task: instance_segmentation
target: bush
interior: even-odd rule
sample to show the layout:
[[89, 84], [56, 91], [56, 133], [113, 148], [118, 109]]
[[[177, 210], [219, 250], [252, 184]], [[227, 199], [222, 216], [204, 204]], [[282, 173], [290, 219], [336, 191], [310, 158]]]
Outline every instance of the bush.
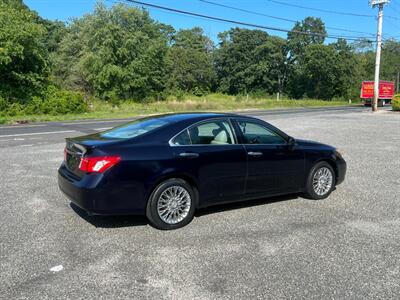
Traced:
[[88, 111], [88, 106], [84, 98], [83, 94], [79, 92], [67, 91], [56, 91], [52, 90], [44, 99], [37, 97], [33, 97], [32, 99], [25, 108], [24, 113], [27, 114], [42, 114], [59, 115], [66, 114], [83, 113]]
[[20, 103], [16, 102], [12, 103], [7, 99], [0, 96], [0, 116], [15, 116], [23, 114], [23, 107]]
[[400, 94], [396, 94], [398, 95], [395, 95], [392, 101], [392, 109], [396, 111], [400, 111]]
[[252, 91], [249, 96], [254, 99], [264, 99], [268, 98], [267, 99], [271, 98], [271, 95], [266, 92], [267, 91], [259, 90], [255, 90], [257, 91]]
[[47, 114], [52, 115], [73, 114], [86, 112], [89, 110], [88, 105], [84, 98], [83, 94], [79, 92], [59, 90], [53, 87], [52, 88], [48, 88], [46, 94], [41, 97], [35, 96], [28, 101], [26, 105], [17, 102], [13, 102], [5, 98], [0, 96], [0, 116], [5, 116], [34, 115]]
[[8, 101], [4, 98], [0, 96], [0, 115], [4, 115], [8, 108]]
[[13, 103], [9, 105], [7, 109], [6, 114], [10, 116], [18, 116], [23, 114], [24, 108], [20, 103]]

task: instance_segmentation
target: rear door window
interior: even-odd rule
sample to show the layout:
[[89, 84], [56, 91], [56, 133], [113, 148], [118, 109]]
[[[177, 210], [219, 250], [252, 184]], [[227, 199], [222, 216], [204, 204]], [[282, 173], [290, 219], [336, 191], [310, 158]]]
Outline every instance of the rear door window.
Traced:
[[235, 143], [233, 131], [228, 121], [224, 120], [216, 120], [212, 121], [206, 122], [193, 126], [186, 130], [181, 133], [173, 139], [172, 144], [175, 145], [227, 145]]
[[180, 145], [190, 145], [191, 143], [188, 131], [187, 129], [185, 130], [173, 139], [172, 144], [175, 145], [179, 146]]

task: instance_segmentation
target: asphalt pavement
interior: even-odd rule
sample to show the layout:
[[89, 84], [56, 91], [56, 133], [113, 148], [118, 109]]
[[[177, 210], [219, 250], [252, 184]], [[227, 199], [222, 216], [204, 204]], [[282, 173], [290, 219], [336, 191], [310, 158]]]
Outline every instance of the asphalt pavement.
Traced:
[[40, 123], [0, 126], [0, 282], [0, 299], [121, 299], [242, 299], [246, 298], [297, 299], [396, 299], [400, 298], [400, 115], [387, 110], [374, 114], [364, 107], [302, 109], [268, 111], [247, 111], [243, 113], [265, 119], [294, 137], [316, 140], [336, 146], [342, 150], [348, 163], [347, 179], [324, 201], [311, 201], [296, 195], [221, 206], [200, 210], [189, 225], [179, 230], [164, 232], [152, 228], [143, 217], [89, 217], [71, 205], [58, 190], [56, 172], [63, 158], [64, 138], [99, 131], [124, 123], [128, 119]]

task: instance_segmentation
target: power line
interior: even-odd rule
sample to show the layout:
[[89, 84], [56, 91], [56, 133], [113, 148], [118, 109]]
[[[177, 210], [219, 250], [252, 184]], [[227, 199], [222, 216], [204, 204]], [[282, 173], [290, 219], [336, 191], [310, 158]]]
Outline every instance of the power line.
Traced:
[[[374, 15], [364, 14], [360, 14], [347, 12], [331, 10], [323, 9], [312, 7], [304, 6], [296, 4], [289, 3], [276, 0], [265, 0], [276, 4], [292, 7], [321, 12], [329, 13], [339, 15], [343, 15], [355, 17], [360, 17], [375, 18], [375, 16]], [[388, 15], [386, 15], [386, 18], [389, 18], [395, 20], [400, 20], [400, 18]]]
[[400, 29], [400, 26], [390, 20], [385, 20], [385, 22], [387, 22], [393, 26], [399, 29]]
[[[387, 6], [396, 12], [396, 13], [400, 13], [400, 9], [400, 4], [397, 2], [393, 1]], [[395, 17], [390, 15], [387, 15], [386, 17], [391, 19], [400, 21], [400, 18], [399, 17]], [[393, 7], [393, 3], [394, 5], [395, 7]], [[397, 7], [399, 7], [399, 8], [394, 8]]]
[[[198, 0], [201, 2], [230, 9], [239, 11], [251, 14], [256, 15], [262, 16], [278, 20], [280, 20], [288, 22], [295, 23], [300, 22], [297, 20], [289, 19], [270, 15], [240, 8], [226, 5], [209, 1], [205, 0]], [[373, 36], [375, 34], [366, 32], [358, 31], [347, 29], [335, 27], [325, 26], [325, 28], [333, 30], [334, 30], [357, 33], [366, 34]]]
[[386, 15], [386, 18], [388, 18], [399, 21], [400, 19], [400, 18], [389, 15]]
[[[400, 8], [398, 9], [393, 6], [393, 4], [397, 4], [398, 5], [396, 2], [392, 1], [388, 7], [389, 8], [396, 12], [400, 13]], [[400, 26], [397, 24], [388, 19], [386, 19], [385, 22], [387, 22], [393, 26], [399, 29], [400, 29]], [[395, 40], [400, 37], [400, 36], [388, 36], [385, 40], [389, 39], [393, 39]], [[391, 18], [391, 16], [387, 16], [385, 17]]]
[[275, 0], [267, 0], [267, 1], [278, 4], [288, 6], [304, 9], [311, 10], [328, 13], [340, 15], [346, 15], [356, 17], [366, 17], [371, 18], [371, 17], [375, 18], [375, 16], [374, 15], [366, 14], [358, 14], [354, 13], [337, 11], [324, 9], [309, 7], [295, 4], [284, 2], [279, 1]]
[[230, 6], [222, 4], [204, 0], [198, 0], [201, 2], [208, 3], [206, 4], [211, 4], [217, 6], [223, 7], [231, 9], [248, 13], [252, 14], [266, 17], [279, 20], [295, 23], [297, 22], [296, 20], [288, 19], [286, 18], [273, 16], [262, 13], [260, 13], [244, 9]]
[[326, 38], [339, 39], [345, 39], [350, 40], [357, 41], [361, 39], [364, 39], [370, 42], [375, 42], [370, 40], [366, 37], [350, 37], [335, 35], [329, 35], [325, 34], [302, 31], [283, 29], [285, 28], [274, 27], [261, 25], [245, 22], [228, 19], [206, 15], [188, 11], [181, 10], [173, 8], [158, 5], [140, 1], [132, 0], [114, 0], [115, 2], [119, 2], [132, 3], [154, 8], [186, 15], [197, 17], [234, 24], [239, 25], [251, 27], [261, 29], [275, 31], [288, 33], [290, 32], [298, 34], [306, 35], [311, 36], [318, 36]]
[[393, 5], [389, 5], [388, 7], [397, 13], [399, 13], [400, 15], [400, 9], [395, 8]]

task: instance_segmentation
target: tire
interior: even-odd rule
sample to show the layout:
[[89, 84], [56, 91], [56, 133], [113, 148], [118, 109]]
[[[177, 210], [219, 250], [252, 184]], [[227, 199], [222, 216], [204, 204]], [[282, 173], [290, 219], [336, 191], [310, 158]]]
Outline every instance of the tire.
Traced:
[[[307, 180], [305, 196], [310, 199], [319, 200], [327, 198], [335, 188], [336, 182], [335, 173], [333, 169], [329, 163], [323, 161], [318, 163], [314, 165], [309, 174]], [[325, 178], [317, 184], [317, 178], [321, 176]]]
[[196, 201], [196, 194], [193, 188], [184, 180], [176, 178], [172, 178], [161, 183], [155, 188], [150, 197], [147, 204], [146, 215], [151, 225], [157, 229], [166, 230], [178, 229], [186, 225], [191, 222], [194, 216]]

